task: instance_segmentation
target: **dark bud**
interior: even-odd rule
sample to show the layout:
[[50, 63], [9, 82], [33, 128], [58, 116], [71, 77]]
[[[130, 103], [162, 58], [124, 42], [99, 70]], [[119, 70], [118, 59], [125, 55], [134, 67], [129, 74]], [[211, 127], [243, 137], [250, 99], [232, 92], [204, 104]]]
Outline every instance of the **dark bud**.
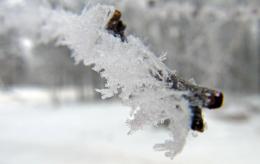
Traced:
[[106, 29], [110, 32], [116, 37], [122, 38], [121, 39], [122, 42], [126, 41], [126, 36], [125, 38], [124, 32], [126, 28], [126, 25], [120, 20], [121, 16], [121, 12], [119, 10], [115, 10], [115, 12], [114, 12], [112, 17], [107, 24]]
[[205, 128], [204, 122], [202, 117], [202, 113], [201, 108], [200, 108], [197, 106], [190, 106], [191, 112], [192, 113], [191, 120], [191, 129], [195, 131], [202, 132], [204, 131], [204, 126]]
[[218, 91], [215, 91], [215, 92], [208, 94], [206, 94], [207, 97], [209, 101], [206, 106], [207, 108], [212, 109], [218, 108], [222, 106], [223, 100], [223, 93]]

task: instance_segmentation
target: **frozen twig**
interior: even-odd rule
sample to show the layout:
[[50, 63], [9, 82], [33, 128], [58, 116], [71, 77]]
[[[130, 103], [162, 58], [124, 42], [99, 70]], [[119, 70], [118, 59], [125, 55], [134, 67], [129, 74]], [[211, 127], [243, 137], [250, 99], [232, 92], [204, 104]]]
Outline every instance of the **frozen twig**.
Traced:
[[[180, 91], [188, 91], [188, 93], [183, 95], [185, 99], [189, 100], [189, 105], [192, 112], [192, 116], [191, 129], [196, 131], [203, 132], [204, 130], [204, 121], [203, 121], [201, 109], [202, 107], [210, 109], [215, 109], [221, 107], [223, 100], [223, 96], [222, 92], [207, 88], [196, 85], [184, 80], [176, 75], [177, 74], [170, 72], [172, 71], [168, 71], [166, 75], [161, 72], [163, 71], [158, 69], [156, 73], [156, 74], [153, 75], [157, 80], [161, 81], [165, 81], [167, 86], [172, 89]], [[126, 37], [124, 33], [126, 26], [120, 19], [121, 17], [121, 12], [117, 10], [115, 10], [110, 20], [108, 21], [107, 26], [107, 30], [115, 36], [116, 37], [120, 37], [122, 42], [126, 41]]]
[[86, 65], [92, 66], [92, 69], [100, 73], [101, 77], [106, 79], [105, 89], [96, 89], [102, 94], [102, 98], [108, 98], [117, 95], [121, 98], [124, 103], [132, 107], [131, 116], [127, 121], [130, 130], [129, 134], [143, 128], [148, 125], [156, 125], [165, 120], [169, 120], [168, 132], [171, 138], [160, 144], [154, 146], [155, 150], [165, 151], [166, 156], [172, 158], [181, 151], [184, 145], [190, 129], [199, 131], [203, 131], [204, 126], [201, 111], [201, 107], [212, 108], [220, 107], [223, 95], [220, 92], [197, 86], [180, 78], [171, 70], [152, 52], [137, 38], [131, 35], [127, 36], [124, 33], [126, 26], [120, 19], [122, 13], [111, 6], [98, 5], [92, 8], [84, 10], [80, 15], [64, 12], [54, 12], [44, 29], [47, 29], [49, 36], [57, 36], [58, 43], [69, 47], [73, 52], [73, 56], [76, 62], [82, 62]]

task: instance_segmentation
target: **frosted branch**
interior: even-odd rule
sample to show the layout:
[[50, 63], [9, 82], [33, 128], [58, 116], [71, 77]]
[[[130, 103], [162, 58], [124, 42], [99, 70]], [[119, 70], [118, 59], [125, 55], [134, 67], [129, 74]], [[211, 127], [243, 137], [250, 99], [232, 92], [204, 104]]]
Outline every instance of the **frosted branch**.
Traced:
[[[45, 28], [53, 36], [58, 36], [59, 44], [68, 46], [73, 52], [73, 56], [76, 62], [82, 62], [86, 65], [91, 65], [93, 70], [100, 73], [101, 77], [106, 79], [105, 88], [96, 90], [102, 94], [102, 98], [106, 98], [118, 95], [124, 102], [132, 107], [131, 117], [127, 122], [130, 128], [130, 133], [143, 128], [148, 125], [156, 125], [165, 120], [169, 120], [169, 124], [168, 128], [171, 138], [163, 143], [155, 146], [155, 149], [165, 151], [166, 156], [172, 158], [181, 151], [185, 143], [186, 137], [190, 129], [199, 131], [203, 131], [203, 120], [201, 116], [201, 107], [212, 108], [216, 108], [220, 106], [222, 102], [222, 93], [220, 92], [197, 86], [180, 78], [171, 70], [166, 67], [164, 63], [137, 38], [131, 35], [125, 36], [124, 31], [126, 26], [120, 19], [121, 13], [110, 6], [98, 5], [90, 9], [86, 9], [79, 15], [63, 12], [54, 12], [50, 20]], [[197, 125], [198, 121], [202, 121], [200, 127]]]

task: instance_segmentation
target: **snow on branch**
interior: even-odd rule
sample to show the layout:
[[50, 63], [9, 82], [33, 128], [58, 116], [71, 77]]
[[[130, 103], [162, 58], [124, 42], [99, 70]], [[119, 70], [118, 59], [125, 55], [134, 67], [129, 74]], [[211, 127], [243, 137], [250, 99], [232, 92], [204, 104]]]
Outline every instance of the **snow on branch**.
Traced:
[[165, 120], [169, 121], [168, 129], [171, 137], [163, 143], [153, 146], [157, 150], [165, 151], [166, 156], [172, 158], [181, 151], [185, 143], [186, 137], [191, 129], [202, 132], [204, 129], [204, 122], [200, 112], [202, 107], [213, 109], [221, 106], [223, 97], [222, 93], [217, 91], [197, 86], [178, 77], [175, 72], [167, 68], [161, 60], [142, 43], [139, 39], [134, 36], [125, 36], [124, 31], [126, 26], [120, 19], [122, 13], [111, 6], [98, 5], [90, 9], [86, 9], [79, 15], [66, 12], [54, 12], [49, 21], [44, 28], [48, 33], [51, 38], [53, 36], [58, 37], [58, 43], [69, 47], [73, 52], [73, 56], [76, 62], [82, 62], [86, 65], [92, 66], [92, 69], [100, 73], [101, 77], [106, 79], [105, 89], [97, 89], [102, 95], [103, 99], [117, 95], [122, 99], [124, 103], [132, 107], [131, 117], [127, 122], [130, 128], [129, 134], [150, 125], [156, 125]]

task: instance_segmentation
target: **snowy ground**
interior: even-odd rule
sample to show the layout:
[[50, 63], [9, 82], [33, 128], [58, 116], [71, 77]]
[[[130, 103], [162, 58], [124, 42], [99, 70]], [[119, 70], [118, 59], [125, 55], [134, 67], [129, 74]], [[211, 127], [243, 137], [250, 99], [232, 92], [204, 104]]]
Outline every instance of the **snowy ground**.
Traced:
[[258, 164], [260, 160], [260, 97], [249, 97], [226, 100], [226, 105], [218, 111], [210, 111], [205, 113], [208, 126], [206, 132], [195, 137], [190, 136], [186, 145], [182, 153], [177, 156], [173, 161], [168, 159], [160, 152], [155, 152], [152, 148], [153, 144], [163, 141], [167, 136], [163, 129], [156, 129], [152, 128], [145, 131], [140, 131], [130, 136], [127, 135], [128, 129], [124, 123], [128, 115], [129, 108], [123, 106], [118, 103], [101, 103], [97, 104], [93, 103], [84, 104], [66, 103], [60, 106], [54, 106], [49, 104], [45, 95], [39, 92], [26, 91], [26, 93], [31, 93], [30, 99], [24, 95], [23, 91], [12, 93], [0, 93], [0, 164], [109, 164], [156, 164], [160, 163], [167, 164], [221, 164]]

